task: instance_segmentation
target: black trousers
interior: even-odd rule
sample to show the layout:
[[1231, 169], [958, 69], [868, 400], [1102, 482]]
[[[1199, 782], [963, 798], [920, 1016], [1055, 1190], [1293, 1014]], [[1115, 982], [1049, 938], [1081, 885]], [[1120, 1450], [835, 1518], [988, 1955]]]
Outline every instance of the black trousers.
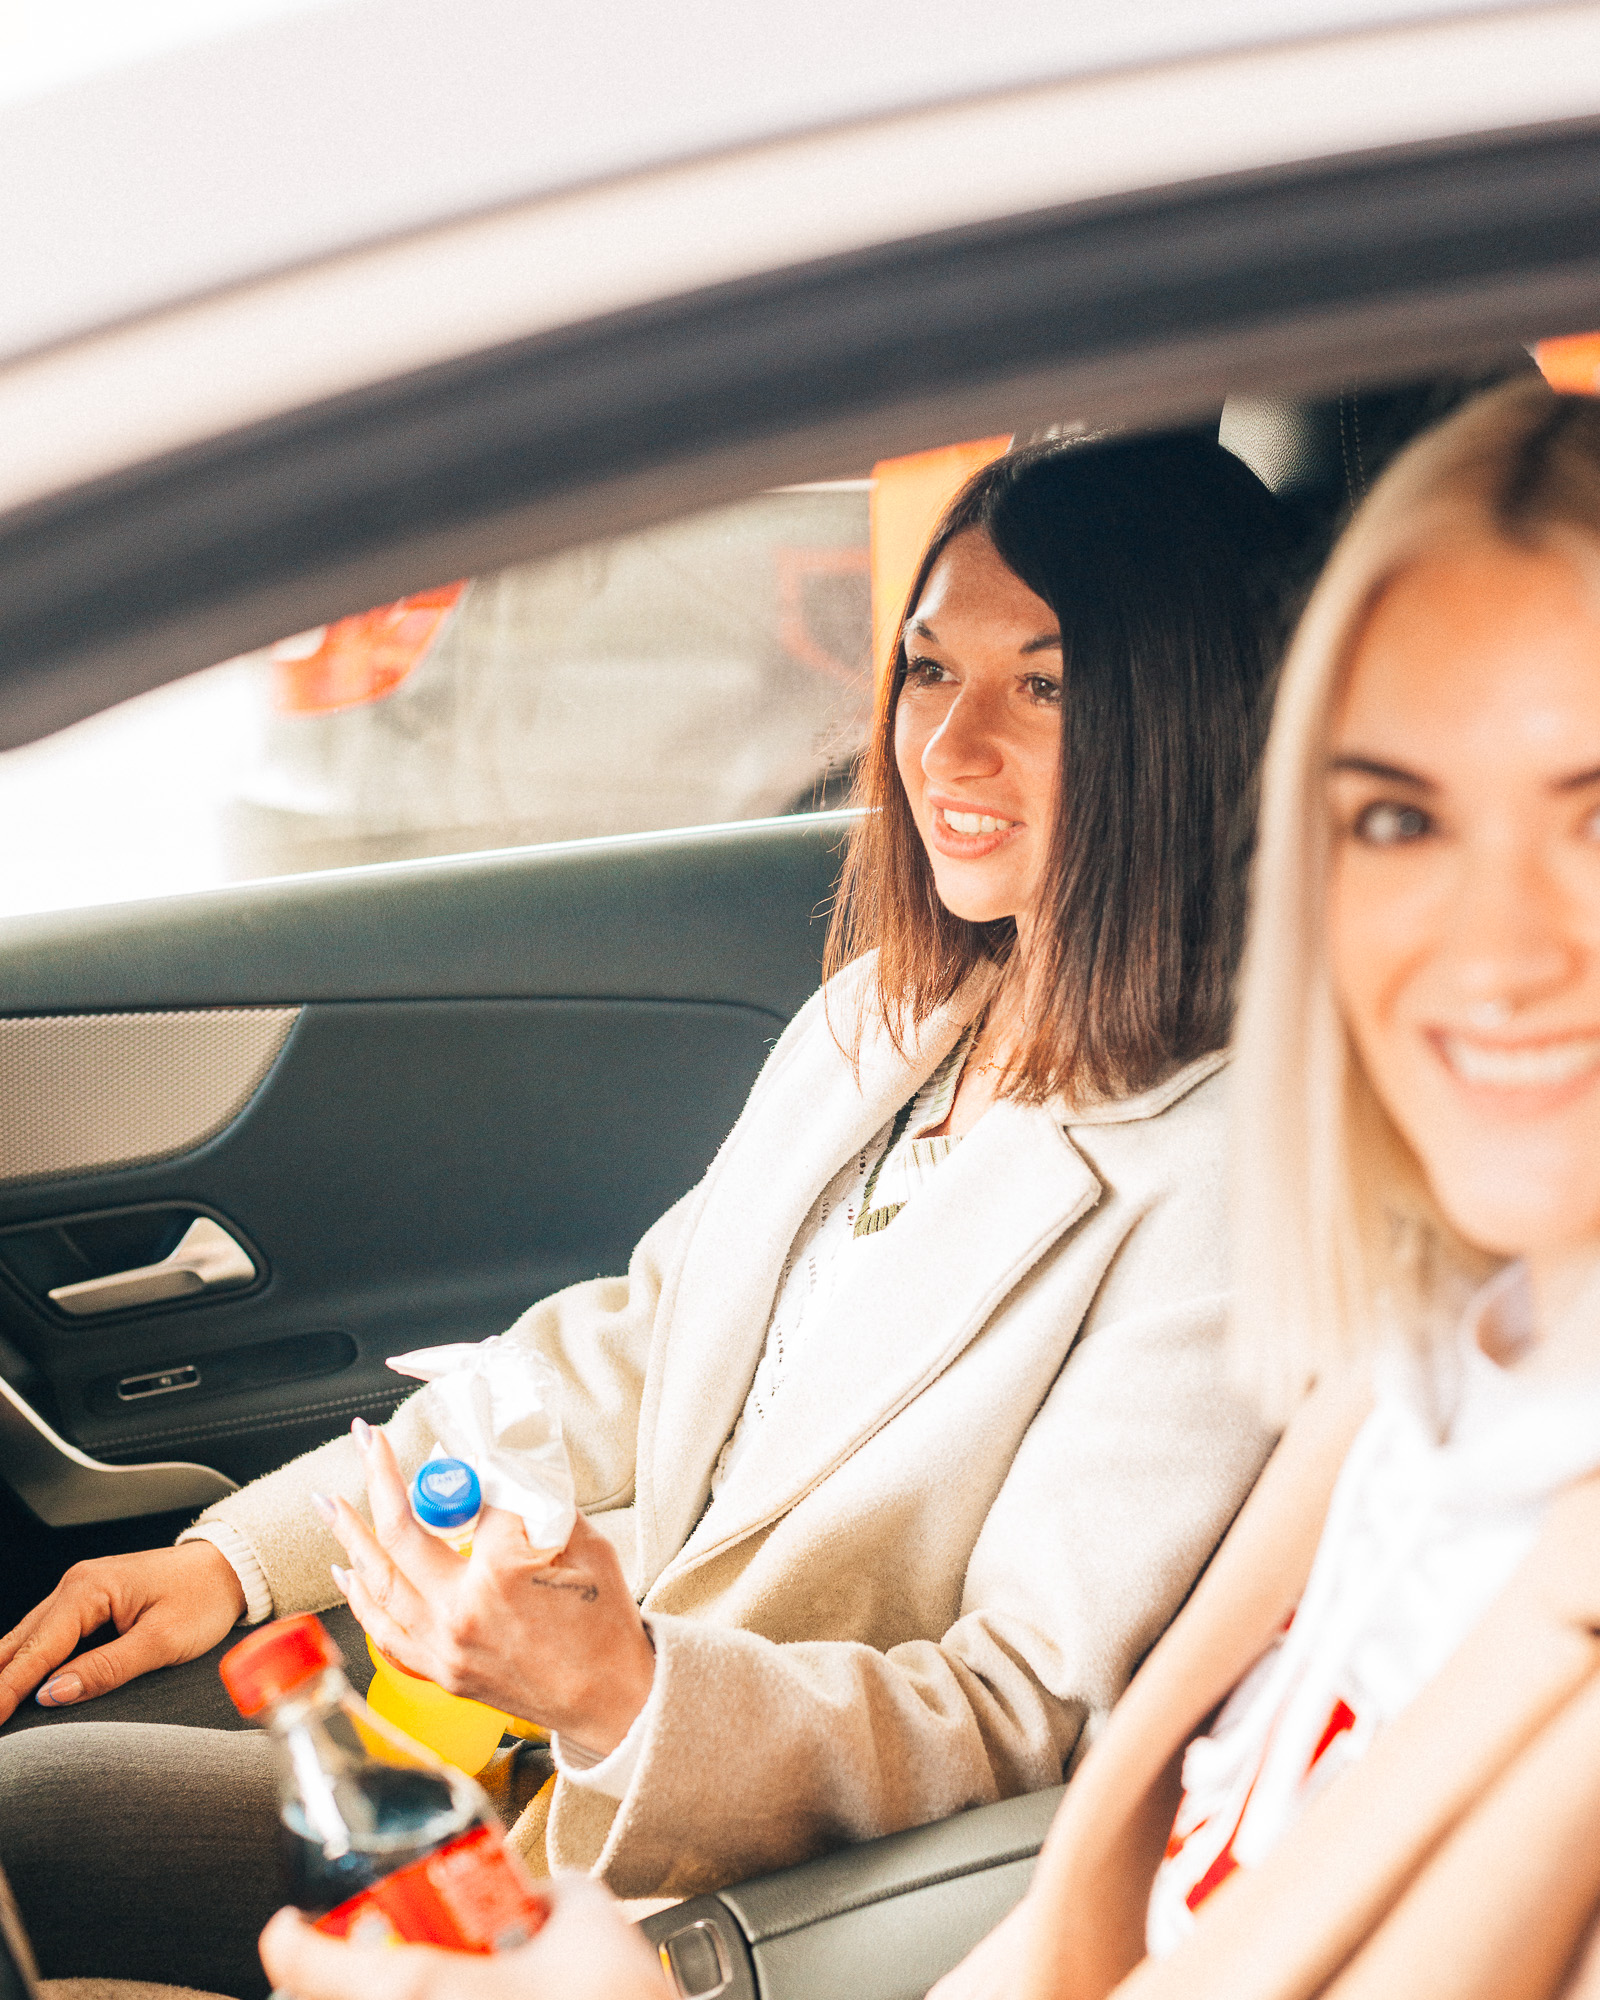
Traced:
[[[183, 1666], [161, 1670], [80, 1707], [49, 1711], [27, 1701], [0, 1733], [0, 1859], [45, 1978], [104, 1977], [184, 1985], [245, 2000], [263, 2000], [269, 1989], [256, 1949], [258, 1933], [283, 1899], [277, 1856], [278, 1797], [268, 1738], [237, 1716], [218, 1679], [215, 1664], [237, 1633], [212, 1652]], [[502, 1763], [483, 1778], [505, 1818], [513, 1817], [544, 1773], [502, 1753]], [[372, 1672], [359, 1628], [346, 1607], [322, 1615], [344, 1653], [350, 1679], [363, 1693]]]
[[0, 1857], [43, 1976], [135, 1979], [201, 1988], [247, 2000], [264, 2000], [268, 1987], [255, 1947], [259, 1931], [281, 1900], [277, 1862], [277, 1796], [268, 1741], [263, 1735], [152, 1723], [82, 1721], [9, 1733], [0, 1740]]

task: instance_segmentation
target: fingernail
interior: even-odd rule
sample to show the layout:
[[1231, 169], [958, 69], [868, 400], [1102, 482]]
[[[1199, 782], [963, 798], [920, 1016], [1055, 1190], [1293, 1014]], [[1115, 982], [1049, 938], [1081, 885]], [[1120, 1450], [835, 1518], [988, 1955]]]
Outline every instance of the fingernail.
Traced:
[[314, 1491], [311, 1495], [312, 1504], [321, 1518], [330, 1525], [335, 1521], [337, 1514], [335, 1503], [327, 1495]]
[[83, 1690], [80, 1678], [74, 1673], [57, 1674], [39, 1690], [36, 1696], [37, 1703], [46, 1707], [71, 1704], [82, 1696]]
[[342, 1594], [348, 1595], [350, 1580], [350, 1573], [337, 1565], [330, 1565], [330, 1573], [336, 1585]]
[[359, 1448], [365, 1451], [370, 1444], [372, 1435], [370, 1426], [362, 1419], [358, 1417], [352, 1420], [352, 1433]]

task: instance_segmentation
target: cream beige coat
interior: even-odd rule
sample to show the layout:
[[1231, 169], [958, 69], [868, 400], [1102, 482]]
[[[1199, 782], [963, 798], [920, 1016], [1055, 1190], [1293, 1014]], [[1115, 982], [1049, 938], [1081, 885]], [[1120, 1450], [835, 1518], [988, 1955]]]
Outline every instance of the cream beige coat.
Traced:
[[[641, 1760], [620, 1805], [561, 1780], [547, 1830], [552, 1863], [597, 1866], [622, 1895], [687, 1894], [982, 1802], [1055, 1783], [1180, 1604], [1260, 1469], [1271, 1438], [1225, 1380], [1222, 1059], [1206, 1058], [1140, 1098], [1078, 1116], [1002, 1103], [989, 1110], [894, 1225], [854, 1246], [827, 1323], [792, 1361], [763, 1428], [707, 1511], [710, 1472], [739, 1415], [761, 1350], [785, 1254], [822, 1187], [896, 1112], [954, 1043], [972, 1005], [952, 1004], [898, 1055], [882, 1034], [866, 1038], [857, 1086], [816, 998], [787, 1029], [708, 1174], [639, 1243], [627, 1276], [581, 1284], [536, 1305], [511, 1329], [558, 1364], [580, 1503], [623, 1548], [657, 1644], [657, 1685]], [[209, 1510], [250, 1538], [281, 1613], [326, 1606], [338, 1550], [307, 1504], [311, 1489], [362, 1494], [354, 1446], [341, 1439]], [[387, 1427], [408, 1473], [432, 1444], [424, 1390]], [[845, 1014], [864, 977], [855, 967], [831, 989]], [[517, 1837], [534, 1848], [540, 1824], [528, 1814]]]

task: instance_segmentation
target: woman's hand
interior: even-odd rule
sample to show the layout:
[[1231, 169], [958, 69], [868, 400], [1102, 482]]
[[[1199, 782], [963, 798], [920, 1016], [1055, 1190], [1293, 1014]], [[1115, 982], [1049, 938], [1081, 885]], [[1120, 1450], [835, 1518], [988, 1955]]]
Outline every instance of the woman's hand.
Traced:
[[[65, 1706], [103, 1694], [148, 1671], [195, 1658], [223, 1639], [245, 1610], [245, 1594], [230, 1564], [213, 1544], [199, 1540], [179, 1546], [81, 1562], [69, 1569], [53, 1593], [0, 1641], [0, 1723], [4, 1723], [27, 1695], [45, 1681], [39, 1700], [45, 1706]], [[84, 1638], [110, 1622], [120, 1637], [73, 1660], [73, 1650]], [[54, 1670], [70, 1659], [70, 1667], [58, 1674]]]
[[553, 1562], [538, 1559], [518, 1515], [486, 1507], [475, 1531], [471, 1558], [463, 1559], [416, 1524], [388, 1438], [363, 1426], [354, 1431], [365, 1466], [375, 1534], [344, 1500], [317, 1503], [352, 1561], [350, 1570], [333, 1572], [355, 1615], [377, 1645], [401, 1664], [446, 1689], [559, 1732], [600, 1756], [619, 1744], [647, 1699], [654, 1672], [654, 1650], [611, 1544], [580, 1517], [567, 1547]]
[[537, 1936], [527, 1944], [495, 1955], [468, 1954], [415, 1945], [358, 1945], [326, 1938], [293, 1909], [281, 1909], [266, 1926], [259, 1941], [262, 1962], [275, 1987], [302, 2000], [544, 2000], [661, 2000], [667, 1989], [657, 1960], [602, 1887], [583, 1875], [568, 1875], [548, 1883], [551, 1915]]

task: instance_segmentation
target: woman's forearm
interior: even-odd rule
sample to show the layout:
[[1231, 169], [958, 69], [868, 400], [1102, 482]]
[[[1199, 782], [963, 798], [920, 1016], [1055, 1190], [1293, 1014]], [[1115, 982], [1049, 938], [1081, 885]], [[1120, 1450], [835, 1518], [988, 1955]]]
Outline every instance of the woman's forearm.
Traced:
[[1123, 2000], [1312, 2000], [1366, 1944], [1441, 1842], [1600, 1667], [1600, 1643], [1579, 1627], [1543, 1613], [1519, 1578], [1433, 1683], [1356, 1766], [1319, 1798], [1270, 1859], [1258, 1869], [1236, 1873], [1209, 1901], [1195, 1936], [1169, 1960], [1145, 1963], [1117, 1991]]
[[1100, 2000], [1142, 1957], [1145, 1902], [1178, 1804], [1180, 1760], [1188, 1740], [1272, 1641], [1302, 1593], [1331, 1493], [1350, 1443], [1371, 1407], [1365, 1382], [1351, 1379], [1319, 1387], [1297, 1415], [1185, 1608], [1135, 1677], [1065, 1796], [1030, 1890], [1031, 1942], [1021, 1989], [1023, 2000]]
[[1566, 1977], [1600, 1899], [1600, 1674], [1596, 1674], [1549, 1723], [1433, 1854], [1372, 1939], [1325, 1991], [1325, 2000], [1552, 2000], [1567, 1992]]

